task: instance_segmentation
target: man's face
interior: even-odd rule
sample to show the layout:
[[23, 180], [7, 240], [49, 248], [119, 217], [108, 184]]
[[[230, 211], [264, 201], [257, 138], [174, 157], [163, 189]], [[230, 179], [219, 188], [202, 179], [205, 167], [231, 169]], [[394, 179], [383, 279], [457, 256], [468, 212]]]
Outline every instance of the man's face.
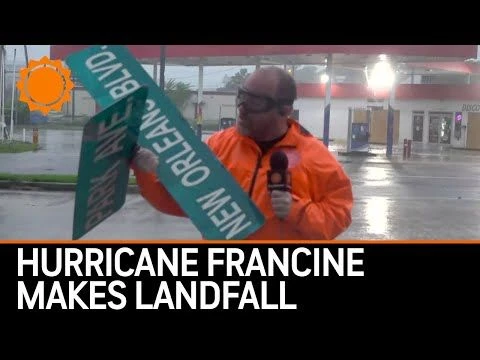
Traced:
[[252, 137], [257, 140], [271, 140], [266, 138], [272, 127], [277, 127], [282, 118], [278, 110], [278, 106], [275, 101], [276, 83], [276, 78], [268, 74], [260, 73], [254, 73], [248, 77], [243, 86], [239, 89], [237, 97], [237, 104], [239, 112], [238, 124], [238, 129], [241, 134]]

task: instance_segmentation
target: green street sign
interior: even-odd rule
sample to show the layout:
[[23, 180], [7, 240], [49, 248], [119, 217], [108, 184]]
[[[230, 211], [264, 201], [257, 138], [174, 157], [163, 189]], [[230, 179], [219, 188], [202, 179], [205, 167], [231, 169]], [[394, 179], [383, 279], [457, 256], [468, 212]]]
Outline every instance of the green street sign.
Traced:
[[73, 229], [73, 240], [77, 240], [121, 208], [125, 202], [128, 186], [130, 170], [129, 160], [137, 142], [143, 113], [148, 92], [148, 87], [139, 87], [138, 89], [113, 104], [91, 118], [84, 127], [78, 173], [75, 201]]
[[244, 239], [264, 225], [265, 218], [255, 204], [203, 141], [197, 137], [179, 111], [169, 98], [157, 85], [152, 78], [124, 46], [91, 46], [69, 56], [65, 61], [75, 76], [89, 92], [99, 105], [105, 107], [132, 93], [141, 86], [147, 86], [149, 90], [139, 134], [138, 143], [158, 155], [159, 163], [156, 174], [159, 179], [200, 232], [205, 239]]

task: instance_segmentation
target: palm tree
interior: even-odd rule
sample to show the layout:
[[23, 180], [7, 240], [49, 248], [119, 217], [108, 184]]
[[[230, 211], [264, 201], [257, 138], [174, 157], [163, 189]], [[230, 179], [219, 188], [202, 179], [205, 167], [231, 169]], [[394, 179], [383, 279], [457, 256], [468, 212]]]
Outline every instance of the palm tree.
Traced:
[[185, 108], [191, 96], [191, 85], [187, 83], [181, 82], [177, 82], [173, 79], [169, 79], [165, 86], [165, 93], [170, 99], [177, 107], [181, 112]]

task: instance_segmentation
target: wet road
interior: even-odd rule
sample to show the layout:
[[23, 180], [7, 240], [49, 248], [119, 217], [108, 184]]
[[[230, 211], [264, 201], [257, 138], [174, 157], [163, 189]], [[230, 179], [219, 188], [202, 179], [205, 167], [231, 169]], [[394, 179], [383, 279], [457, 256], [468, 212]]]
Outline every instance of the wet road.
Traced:
[[[0, 172], [5, 172], [17, 174], [74, 174], [78, 173], [78, 167], [82, 136], [82, 130], [62, 130], [40, 129], [39, 134], [39, 143], [40, 147], [39, 151], [13, 154], [0, 154]], [[411, 161], [450, 161], [466, 163], [480, 163], [480, 151], [469, 151], [452, 149], [444, 146], [417, 143], [413, 145]], [[370, 152], [378, 157], [367, 158], [369, 163], [389, 163], [385, 158], [385, 147], [372, 145]], [[338, 157], [340, 161], [349, 162], [350, 158], [338, 155], [338, 151], [345, 151], [345, 145], [330, 142], [329, 150]], [[403, 148], [397, 145], [393, 150], [393, 160], [402, 161]], [[15, 138], [19, 140], [22, 138], [21, 129], [17, 128]], [[25, 139], [32, 140], [32, 130], [27, 130]], [[201, 139], [205, 140], [212, 134], [205, 132]], [[359, 162], [358, 158], [353, 161]]]
[[[352, 226], [338, 239], [480, 239], [480, 162], [464, 163], [442, 162], [381, 163], [369, 162], [354, 159], [343, 164], [353, 182], [355, 201]], [[74, 193], [0, 191], [0, 239], [67, 239], [71, 238], [73, 215]], [[155, 210], [138, 195], [129, 195], [123, 208], [85, 236], [84, 239], [199, 239], [201, 235], [188, 220], [164, 215]]]
[[[0, 172], [6, 172], [20, 174], [76, 174], [78, 170], [78, 166], [80, 151], [80, 147], [82, 136], [82, 131], [74, 130], [39, 130], [39, 143], [40, 149], [36, 151], [13, 154], [0, 154]], [[32, 140], [32, 130], [27, 130], [26, 135], [27, 142]], [[20, 140], [19, 134], [16, 134], [16, 139]]]
[[[0, 172], [5, 172], [19, 174], [76, 174], [78, 171], [82, 136], [83, 132], [80, 130], [55, 130], [45, 129], [39, 131], [39, 143], [40, 149], [36, 151], [13, 154], [6, 154], [0, 153]], [[32, 140], [32, 130], [27, 130], [26, 135], [27, 142]], [[15, 139], [20, 140], [23, 135], [16, 133]], [[205, 134], [203, 138], [205, 140], [210, 134]]]
[[[18, 174], [76, 174], [78, 171], [82, 136], [83, 132], [80, 130], [62, 130], [40, 129], [39, 134], [39, 150], [32, 152], [9, 154], [0, 153], [0, 172], [6, 172]], [[21, 129], [17, 129], [15, 136], [15, 140], [23, 140], [23, 135]], [[26, 137], [27, 141], [31, 141], [33, 135], [31, 129], [26, 130]], [[205, 140], [209, 137], [211, 133], [205, 133], [201, 139]]]
[[354, 188], [355, 202], [352, 227], [340, 238], [366, 239], [480, 239], [480, 164], [428, 163], [400, 164], [377, 164], [373, 166], [362, 166], [358, 164], [347, 164], [346, 168], [352, 178]]

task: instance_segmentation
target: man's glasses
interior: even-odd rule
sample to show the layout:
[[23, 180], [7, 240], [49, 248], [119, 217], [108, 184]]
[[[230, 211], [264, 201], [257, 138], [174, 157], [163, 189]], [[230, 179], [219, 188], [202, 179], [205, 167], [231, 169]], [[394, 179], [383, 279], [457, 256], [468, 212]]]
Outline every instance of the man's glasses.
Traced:
[[237, 93], [236, 104], [237, 107], [241, 105], [245, 107], [247, 111], [255, 113], [267, 112], [281, 105], [278, 101], [268, 96], [260, 95], [252, 93], [240, 86]]

